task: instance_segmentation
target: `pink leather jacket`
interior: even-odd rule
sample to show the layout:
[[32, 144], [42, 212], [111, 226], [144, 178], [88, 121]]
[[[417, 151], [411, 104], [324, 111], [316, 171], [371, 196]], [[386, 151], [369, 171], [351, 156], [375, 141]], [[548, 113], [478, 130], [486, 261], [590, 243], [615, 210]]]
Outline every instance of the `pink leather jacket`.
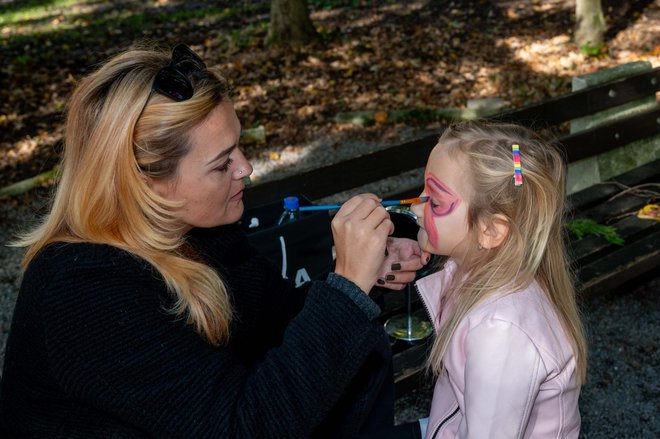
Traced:
[[[550, 304], [538, 284], [534, 283], [524, 290], [513, 294], [502, 294], [489, 298], [472, 309], [459, 325], [452, 338], [444, 360], [446, 371], [436, 381], [426, 439], [452, 438], [578, 438], [580, 426], [578, 403], [580, 386], [572, 349]], [[449, 260], [445, 269], [419, 280], [417, 286], [438, 331], [439, 325], [436, 316], [440, 315], [440, 324], [444, 320], [439, 308], [441, 297], [456, 268], [455, 262]]]

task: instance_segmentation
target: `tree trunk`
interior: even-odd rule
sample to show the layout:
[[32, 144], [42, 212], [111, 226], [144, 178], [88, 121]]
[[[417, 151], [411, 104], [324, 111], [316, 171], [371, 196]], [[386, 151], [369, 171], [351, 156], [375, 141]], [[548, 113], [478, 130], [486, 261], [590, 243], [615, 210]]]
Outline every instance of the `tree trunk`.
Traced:
[[280, 45], [302, 45], [311, 43], [318, 40], [319, 36], [316, 31], [311, 21], [306, 0], [271, 0], [270, 19], [269, 43]]
[[576, 21], [575, 40], [578, 47], [587, 49], [596, 48], [602, 45], [604, 38], [604, 34], [606, 26], [602, 9], [601, 0], [576, 0]]

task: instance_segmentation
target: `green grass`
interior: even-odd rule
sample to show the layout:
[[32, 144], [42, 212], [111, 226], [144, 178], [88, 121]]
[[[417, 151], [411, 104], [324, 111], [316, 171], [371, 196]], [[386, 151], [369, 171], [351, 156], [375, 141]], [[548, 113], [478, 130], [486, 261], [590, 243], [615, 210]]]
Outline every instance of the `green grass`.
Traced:
[[[219, 21], [230, 19], [241, 14], [267, 13], [269, 7], [268, 3], [241, 7], [218, 7], [212, 6], [192, 9], [178, 8], [174, 10], [161, 11], [155, 7], [149, 6], [145, 9], [136, 11], [124, 6], [118, 9], [102, 9], [95, 18], [90, 19], [90, 9], [75, 12], [74, 6], [87, 5], [102, 5], [107, 2], [100, 0], [29, 0], [20, 6], [15, 5], [0, 7], [0, 27], [7, 27], [21, 30], [13, 37], [36, 37], [50, 33], [56, 30], [60, 32], [70, 32], [81, 27], [82, 22], [87, 29], [86, 34], [94, 33], [100, 30], [106, 32], [108, 28], [112, 28], [140, 34], [142, 30], [156, 27], [162, 23], [169, 23], [176, 24], [197, 19], [208, 18], [213, 18]], [[59, 16], [60, 20], [53, 20]]]
[[22, 1], [20, 6], [7, 6], [0, 9], [0, 25], [4, 26], [30, 20], [40, 20], [50, 17], [54, 11], [81, 3], [80, 0], [52, 0], [47, 2], [35, 0]]

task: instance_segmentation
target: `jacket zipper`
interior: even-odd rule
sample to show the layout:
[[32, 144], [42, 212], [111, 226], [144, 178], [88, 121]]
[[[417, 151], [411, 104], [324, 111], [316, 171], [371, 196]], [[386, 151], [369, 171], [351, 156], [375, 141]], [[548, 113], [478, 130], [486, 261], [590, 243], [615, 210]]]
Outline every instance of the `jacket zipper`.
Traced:
[[416, 282], [413, 284], [418, 297], [422, 303], [427, 316], [435, 332], [435, 326], [433, 322], [434, 316], [432, 316], [424, 299], [420, 292]]
[[441, 428], [455, 416], [459, 411], [459, 407], [457, 406], [455, 410], [444, 419], [439, 424], [434, 431], [434, 432], [431, 438], [435, 439]]
[[[453, 418], [459, 411], [460, 407], [458, 405], [453, 412], [449, 414], [446, 418], [441, 421], [435, 429], [431, 438], [432, 439], [436, 439], [437, 436], [441, 428]], [[433, 323], [434, 316], [432, 316], [424, 299], [420, 292], [416, 282], [412, 285], [414, 285], [416, 292], [422, 303], [425, 310], [427, 316], [431, 322], [434, 328], [435, 326]]]

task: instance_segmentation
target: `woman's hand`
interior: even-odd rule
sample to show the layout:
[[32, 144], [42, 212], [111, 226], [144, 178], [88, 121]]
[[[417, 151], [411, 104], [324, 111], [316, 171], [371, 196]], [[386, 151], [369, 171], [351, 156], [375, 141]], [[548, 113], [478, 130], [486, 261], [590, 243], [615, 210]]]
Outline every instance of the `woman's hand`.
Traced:
[[379, 271], [377, 285], [394, 290], [400, 290], [404, 288], [406, 284], [414, 281], [417, 271], [427, 264], [430, 258], [430, 253], [421, 250], [418, 241], [405, 238], [388, 238], [387, 243], [387, 256]]
[[332, 229], [336, 251], [336, 273], [350, 280], [367, 293], [376, 282], [380, 268], [385, 258], [387, 237], [393, 232], [394, 228], [388, 213], [374, 194], [362, 194], [354, 197], [342, 205], [332, 221]]

